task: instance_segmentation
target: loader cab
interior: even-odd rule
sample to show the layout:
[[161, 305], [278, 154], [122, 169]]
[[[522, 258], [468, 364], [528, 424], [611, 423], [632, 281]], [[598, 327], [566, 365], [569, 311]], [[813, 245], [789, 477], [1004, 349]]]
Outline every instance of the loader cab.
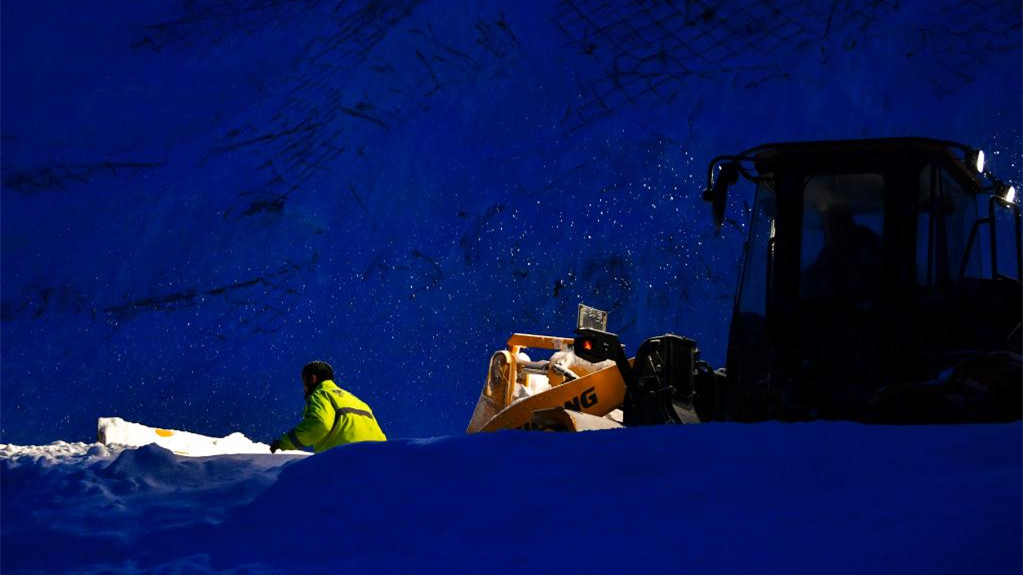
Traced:
[[1020, 333], [1023, 265], [1020, 241], [1020, 210], [1012, 189], [984, 170], [982, 154], [961, 144], [925, 139], [873, 140], [771, 144], [711, 162], [705, 199], [711, 201], [718, 226], [723, 219], [729, 187], [742, 177], [755, 185], [749, 231], [730, 329], [726, 378], [718, 417], [737, 420], [784, 419], [869, 419], [879, 393], [890, 384], [934, 380], [968, 354], [998, 350], [1021, 351]]

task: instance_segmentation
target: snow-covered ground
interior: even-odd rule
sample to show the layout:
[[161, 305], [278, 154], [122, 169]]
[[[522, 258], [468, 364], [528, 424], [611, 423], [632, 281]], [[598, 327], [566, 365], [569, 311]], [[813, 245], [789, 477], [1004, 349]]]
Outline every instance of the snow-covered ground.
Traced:
[[240, 454], [197, 457], [180, 456], [155, 444], [138, 448], [61, 442], [45, 446], [0, 446], [2, 572], [7, 573], [103, 572], [108, 573], [421, 573], [761, 573], [1021, 573], [1023, 530], [1023, 424], [910, 427], [869, 426], [847, 423], [777, 424], [660, 427], [566, 435], [516, 432], [351, 445], [314, 456]]

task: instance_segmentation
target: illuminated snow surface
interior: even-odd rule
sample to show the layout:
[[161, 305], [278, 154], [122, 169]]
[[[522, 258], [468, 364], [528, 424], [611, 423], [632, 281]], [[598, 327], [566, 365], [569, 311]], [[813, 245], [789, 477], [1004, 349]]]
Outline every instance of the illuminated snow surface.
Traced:
[[881, 427], [845, 423], [771, 424], [722, 424], [648, 428], [567, 435], [516, 432], [350, 445], [315, 456], [251, 454], [187, 457], [153, 444], [141, 448], [60, 442], [45, 446], [0, 445], [2, 480], [2, 569], [3, 573], [70, 572], [139, 573], [404, 573], [423, 572], [532, 573], [536, 572], [681, 573], [1021, 573], [1022, 424], [912, 427]]
[[[139, 447], [155, 443], [179, 455], [202, 456], [241, 454], [263, 454], [269, 452], [269, 444], [255, 442], [238, 432], [233, 433], [225, 437], [217, 438], [179, 430], [156, 428], [128, 421], [115, 417], [105, 417], [98, 420], [97, 428], [99, 440], [102, 444]], [[286, 451], [290, 454], [307, 454], [301, 451]]]

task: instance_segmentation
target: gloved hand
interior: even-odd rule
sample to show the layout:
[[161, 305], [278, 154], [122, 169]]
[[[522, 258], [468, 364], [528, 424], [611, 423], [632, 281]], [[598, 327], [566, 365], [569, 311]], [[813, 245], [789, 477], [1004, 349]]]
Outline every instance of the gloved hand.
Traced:
[[272, 454], [276, 452], [280, 447], [280, 441], [275, 439], [276, 440], [271, 441], [270, 446], [270, 450]]

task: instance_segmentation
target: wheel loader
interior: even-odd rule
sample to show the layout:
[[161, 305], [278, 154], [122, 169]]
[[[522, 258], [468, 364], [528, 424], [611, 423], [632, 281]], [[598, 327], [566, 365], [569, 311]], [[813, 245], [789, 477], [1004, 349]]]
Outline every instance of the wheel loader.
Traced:
[[717, 227], [724, 223], [729, 190], [741, 181], [752, 183], [752, 210], [729, 332], [726, 365], [717, 369], [700, 360], [697, 342], [672, 333], [645, 340], [630, 359], [616, 335], [607, 330], [607, 313], [580, 304], [574, 337], [516, 334], [491, 359], [485, 384], [467, 430], [471, 433], [504, 429], [583, 430], [670, 423], [831, 419], [893, 424], [1011, 421], [1023, 418], [1023, 257], [1020, 209], [1015, 190], [985, 168], [983, 151], [958, 143], [924, 138], [879, 139], [766, 144], [709, 162], [704, 196]]

